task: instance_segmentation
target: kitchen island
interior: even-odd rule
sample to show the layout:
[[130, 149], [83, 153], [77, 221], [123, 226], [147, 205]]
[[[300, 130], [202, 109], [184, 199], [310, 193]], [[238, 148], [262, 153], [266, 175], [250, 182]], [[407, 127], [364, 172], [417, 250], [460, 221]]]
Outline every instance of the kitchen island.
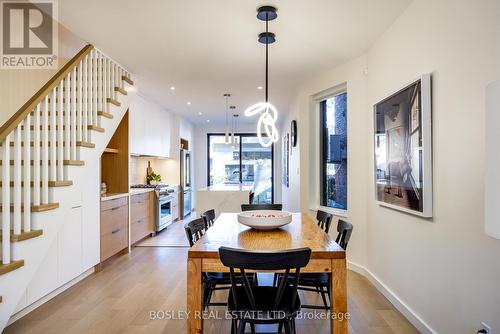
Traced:
[[250, 196], [253, 191], [253, 183], [243, 183], [241, 184], [218, 184], [199, 189], [196, 195], [196, 212], [199, 214], [211, 209], [215, 209], [216, 215], [218, 217], [220, 213], [225, 212], [236, 213], [241, 211], [241, 204], [248, 204]]

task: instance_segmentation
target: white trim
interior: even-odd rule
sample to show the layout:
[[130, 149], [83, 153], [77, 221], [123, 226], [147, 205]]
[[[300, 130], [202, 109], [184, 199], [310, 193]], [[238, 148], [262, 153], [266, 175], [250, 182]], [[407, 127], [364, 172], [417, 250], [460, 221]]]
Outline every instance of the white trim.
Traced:
[[7, 323], [6, 327], [33, 311], [61, 293], [76, 284], [90, 275], [94, 273], [94, 268], [90, 268], [72, 280], [63, 285], [36, 301], [26, 307], [18, 312], [11, 316]]
[[379, 292], [383, 294], [396, 309], [411, 323], [423, 334], [437, 334], [437, 332], [433, 329], [413, 310], [398, 296], [385, 284], [374, 274], [366, 268], [360, 265], [350, 261], [346, 261], [348, 262], [348, 269], [358, 273], [366, 277], [376, 288]]
[[321, 205], [316, 207], [311, 207], [310, 210], [316, 212], [319, 210], [327, 212], [339, 217], [346, 218], [348, 217], [348, 210], [346, 210], [335, 208], [328, 207], [322, 206]]

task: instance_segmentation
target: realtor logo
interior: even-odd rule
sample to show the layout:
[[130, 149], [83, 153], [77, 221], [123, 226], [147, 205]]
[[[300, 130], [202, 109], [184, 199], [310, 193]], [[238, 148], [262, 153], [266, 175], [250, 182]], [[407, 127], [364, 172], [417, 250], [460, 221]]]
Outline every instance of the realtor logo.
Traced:
[[0, 2], [1, 34], [1, 58], [0, 67], [3, 69], [53, 69], [57, 68], [57, 53], [58, 49], [57, 40], [57, 7], [55, 1], [51, 0], [39, 1], [20, 1], [4, 0]]

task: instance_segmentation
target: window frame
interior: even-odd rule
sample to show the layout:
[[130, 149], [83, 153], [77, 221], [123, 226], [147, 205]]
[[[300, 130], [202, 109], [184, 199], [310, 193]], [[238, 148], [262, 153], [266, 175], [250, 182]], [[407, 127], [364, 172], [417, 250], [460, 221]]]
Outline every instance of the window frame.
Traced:
[[[323, 175], [323, 163], [326, 159], [325, 154], [326, 149], [323, 144], [325, 140], [323, 128], [325, 126], [324, 119], [320, 104], [323, 101], [341, 94], [347, 93], [347, 121], [349, 118], [349, 95], [346, 82], [323, 91], [315, 95], [311, 96], [311, 109], [313, 113], [313, 121], [310, 128], [311, 134], [312, 146], [317, 148], [311, 152], [310, 168], [311, 172], [311, 179], [313, 186], [309, 200], [310, 210], [315, 211], [320, 210], [328, 212], [340, 217], [347, 218], [349, 210], [349, 206], [345, 209], [333, 208], [322, 205], [323, 186], [326, 175]], [[349, 182], [347, 182], [347, 203], [349, 203]], [[347, 140], [349, 143], [349, 128], [347, 128]], [[347, 155], [349, 161], [349, 149]], [[349, 179], [349, 171], [347, 176]]]

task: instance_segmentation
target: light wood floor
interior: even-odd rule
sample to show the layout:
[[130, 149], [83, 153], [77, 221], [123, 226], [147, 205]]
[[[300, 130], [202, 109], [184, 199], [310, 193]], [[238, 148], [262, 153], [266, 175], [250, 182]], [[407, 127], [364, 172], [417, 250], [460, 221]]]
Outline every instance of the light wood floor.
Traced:
[[[186, 266], [187, 248], [147, 247], [135, 247], [131, 253], [120, 257], [105, 266], [103, 271], [88, 277], [5, 329], [5, 333], [169, 333], [181, 334], [186, 332], [185, 320], [150, 320], [150, 311], [158, 311], [185, 310], [186, 290]], [[363, 276], [349, 271], [348, 276], [349, 311], [351, 315], [350, 333], [419, 333]], [[297, 323], [298, 333], [328, 333], [328, 322], [321, 320], [302, 320]], [[229, 323], [224, 320], [211, 320], [205, 322], [206, 333], [229, 333]], [[304, 298], [309, 302], [320, 301], [316, 293], [308, 293]], [[216, 299], [224, 299], [219, 294]]]

